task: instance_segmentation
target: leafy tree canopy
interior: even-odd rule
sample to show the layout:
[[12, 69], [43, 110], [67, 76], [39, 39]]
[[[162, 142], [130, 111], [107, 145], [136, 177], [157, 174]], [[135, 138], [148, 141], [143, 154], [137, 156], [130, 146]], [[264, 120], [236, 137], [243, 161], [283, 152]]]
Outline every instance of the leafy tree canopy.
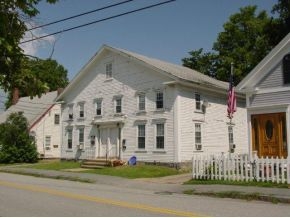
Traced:
[[20, 163], [24, 162], [29, 163], [37, 162], [38, 156], [35, 144], [31, 137], [29, 136], [28, 125], [27, 119], [23, 116], [22, 112], [17, 112], [19, 113], [14, 113], [10, 114], [5, 123], [0, 124], [0, 163]]
[[[20, 89], [25, 89], [27, 88], [25, 83], [22, 83], [23, 80], [32, 79], [34, 80], [35, 89], [37, 90], [37, 94], [44, 92], [46, 88], [44, 84], [40, 81], [33, 77], [30, 72], [22, 68], [25, 63], [25, 57], [22, 50], [19, 46], [19, 44], [24, 35], [27, 30], [25, 23], [38, 14], [38, 10], [36, 9], [36, 5], [42, 0], [0, 0], [0, 68], [0, 84], [1, 88], [3, 88], [5, 92], [10, 91], [15, 87], [17, 87]], [[58, 0], [46, 0], [47, 2], [52, 3], [56, 2]]]
[[[17, 83], [20, 84], [20, 87], [26, 87], [24, 88], [19, 88], [19, 93], [20, 97], [29, 96], [33, 96], [37, 94], [40, 96], [42, 94], [38, 92], [39, 82], [44, 87], [43, 91], [53, 91], [58, 89], [56, 88], [62, 88], [67, 85], [69, 81], [67, 77], [67, 70], [55, 60], [49, 59], [44, 60], [38, 59], [34, 59], [24, 58], [22, 64], [22, 70], [28, 73], [22, 74], [26, 76], [22, 78]], [[12, 94], [13, 90], [10, 90], [8, 96], [8, 100], [6, 103], [6, 108], [11, 107], [12, 99]]]
[[218, 36], [217, 40], [213, 45], [213, 52], [209, 52], [203, 53], [203, 49], [200, 49], [189, 52], [190, 57], [182, 59], [184, 67], [186, 66], [223, 81], [228, 81], [232, 61], [234, 64], [234, 81], [236, 85], [257, 65], [278, 42], [290, 31], [289, 19], [290, 11], [290, 0], [279, 0], [277, 4], [273, 6], [273, 13], [275, 12], [281, 15], [277, 18], [269, 17], [265, 11], [257, 12], [257, 6], [249, 6], [242, 8], [241, 7], [239, 12], [230, 16], [229, 21], [223, 25], [224, 29]]

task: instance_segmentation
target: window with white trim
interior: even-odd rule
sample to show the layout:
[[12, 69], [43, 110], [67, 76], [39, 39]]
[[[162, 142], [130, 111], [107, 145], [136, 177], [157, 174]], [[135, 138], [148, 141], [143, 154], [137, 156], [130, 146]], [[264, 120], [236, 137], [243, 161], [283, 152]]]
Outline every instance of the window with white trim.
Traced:
[[51, 146], [51, 136], [45, 136], [45, 146], [46, 150], [50, 150]]
[[84, 109], [85, 111], [85, 108], [84, 103], [79, 103], [79, 118], [84, 118], [85, 114]]
[[112, 78], [113, 67], [112, 63], [107, 63], [106, 66], [106, 79]]
[[164, 123], [158, 123], [160, 124], [156, 124], [156, 148], [159, 149], [164, 149]]
[[229, 145], [233, 145], [234, 143], [234, 139], [233, 126], [228, 126], [228, 133], [229, 141]]
[[201, 124], [199, 123], [195, 123], [195, 142], [196, 150], [201, 150], [202, 148], [202, 133]]
[[96, 113], [97, 116], [101, 116], [102, 114], [102, 99], [97, 99], [95, 103]]
[[145, 99], [145, 93], [140, 93], [138, 96], [138, 110], [141, 111], [145, 111], [145, 101], [146, 97]]
[[54, 124], [56, 125], [60, 124], [60, 114], [55, 114], [54, 117]]
[[138, 126], [138, 149], [145, 149], [145, 124], [141, 124], [139, 125]]
[[201, 97], [199, 93], [195, 93], [195, 109], [199, 111], [202, 109], [201, 104]]
[[163, 109], [164, 107], [164, 98], [163, 93], [162, 91], [158, 91], [156, 94], [156, 109]]
[[72, 129], [67, 129], [67, 147], [68, 149], [72, 149]]
[[73, 105], [70, 105], [68, 109], [68, 116], [69, 120], [73, 120]]
[[79, 133], [79, 145], [84, 145], [84, 129], [85, 128], [81, 127], [78, 129]]
[[122, 98], [121, 97], [117, 97], [115, 100], [115, 113], [122, 113]]

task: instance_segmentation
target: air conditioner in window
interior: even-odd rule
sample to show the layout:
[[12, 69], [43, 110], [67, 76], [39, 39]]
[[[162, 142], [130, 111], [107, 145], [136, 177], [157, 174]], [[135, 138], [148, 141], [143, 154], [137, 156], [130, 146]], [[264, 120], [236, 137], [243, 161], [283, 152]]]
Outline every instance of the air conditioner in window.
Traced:
[[199, 150], [197, 151], [202, 150], [202, 144], [195, 144], [196, 148], [196, 150]]

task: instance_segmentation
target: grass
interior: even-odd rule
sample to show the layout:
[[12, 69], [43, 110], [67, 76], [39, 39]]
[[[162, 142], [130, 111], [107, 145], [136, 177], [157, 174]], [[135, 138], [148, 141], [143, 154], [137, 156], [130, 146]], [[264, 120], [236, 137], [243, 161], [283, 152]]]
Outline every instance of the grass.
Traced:
[[[97, 169], [87, 170], [84, 172], [88, 173], [106, 175], [117, 176], [121, 177], [134, 179], [135, 178], [149, 178], [160, 177], [179, 174], [180, 173], [177, 169], [162, 166], [137, 164], [139, 165], [129, 166], [108, 167], [103, 169]], [[64, 161], [54, 160], [52, 161], [41, 161], [41, 162], [24, 166], [22, 167], [29, 168], [45, 170], [62, 170], [80, 168], [81, 163], [72, 161]]]
[[50, 160], [51, 161], [43, 160], [45, 161], [41, 161], [38, 163], [32, 164], [23, 166], [23, 167], [28, 168], [38, 169], [47, 170], [60, 170], [71, 169], [80, 168], [81, 163], [80, 162], [68, 161]]
[[197, 192], [194, 190], [187, 190], [183, 192], [184, 194], [193, 195], [197, 195], [214, 197], [219, 198], [224, 198], [241, 199], [249, 201], [254, 200], [265, 201], [275, 203], [290, 203], [288, 199], [280, 199], [273, 196], [266, 196], [262, 194], [255, 192], [257, 193], [245, 193], [236, 191], [232, 191], [212, 192]]
[[218, 184], [225, 185], [229, 185], [248, 186], [265, 187], [274, 188], [288, 188], [288, 186], [286, 183], [284, 184], [268, 182], [264, 182], [248, 181], [249, 182], [243, 181], [237, 181], [219, 180], [195, 180], [193, 179], [189, 181], [184, 184], [193, 185], [199, 185], [197, 184], [208, 185]]
[[167, 176], [180, 174], [179, 173], [179, 171], [173, 168], [151, 165], [137, 165], [133, 166], [121, 166], [110, 168], [98, 169], [86, 171], [86, 172], [91, 173], [93, 173], [105, 175], [117, 176], [121, 177], [134, 179], [135, 178], [150, 178]]

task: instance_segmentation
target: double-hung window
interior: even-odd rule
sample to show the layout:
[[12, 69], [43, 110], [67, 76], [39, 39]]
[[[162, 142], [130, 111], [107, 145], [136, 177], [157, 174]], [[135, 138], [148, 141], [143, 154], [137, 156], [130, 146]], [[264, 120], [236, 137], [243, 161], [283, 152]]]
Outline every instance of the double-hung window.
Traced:
[[84, 145], [84, 128], [79, 128], [79, 145]]
[[97, 99], [95, 105], [96, 110], [96, 114], [97, 116], [101, 116], [102, 114], [102, 99]]
[[45, 136], [45, 146], [46, 150], [50, 150], [51, 144], [51, 136]]
[[60, 124], [60, 114], [55, 114], [54, 117], [54, 124], [56, 125]]
[[122, 98], [121, 97], [117, 97], [115, 100], [115, 112], [118, 113], [122, 113]]
[[79, 103], [79, 118], [84, 118], [85, 114], [84, 113], [84, 107], [85, 109], [84, 103]]
[[67, 147], [68, 149], [72, 149], [72, 129], [67, 129]]
[[140, 93], [138, 97], [138, 107], [139, 111], [145, 111], [145, 93]]
[[228, 130], [229, 144], [231, 147], [234, 143], [233, 130], [233, 127], [232, 126], [228, 126]]
[[196, 123], [195, 126], [195, 142], [196, 150], [201, 150], [202, 148], [202, 134], [201, 125], [200, 123]]
[[159, 123], [161, 124], [156, 124], [156, 148], [159, 149], [164, 149], [164, 123]]
[[73, 118], [73, 105], [70, 105], [68, 109], [68, 116], [69, 120], [72, 120]]
[[163, 109], [164, 105], [164, 99], [163, 96], [164, 98], [163, 93], [162, 91], [158, 91], [156, 94], [156, 109]]
[[107, 63], [106, 66], [106, 79], [108, 79], [112, 78], [113, 67], [112, 63]]
[[142, 125], [138, 125], [138, 149], [145, 149], [145, 124], [140, 124]]
[[201, 97], [199, 93], [195, 93], [195, 108], [198, 112], [199, 111], [202, 109], [201, 106]]

